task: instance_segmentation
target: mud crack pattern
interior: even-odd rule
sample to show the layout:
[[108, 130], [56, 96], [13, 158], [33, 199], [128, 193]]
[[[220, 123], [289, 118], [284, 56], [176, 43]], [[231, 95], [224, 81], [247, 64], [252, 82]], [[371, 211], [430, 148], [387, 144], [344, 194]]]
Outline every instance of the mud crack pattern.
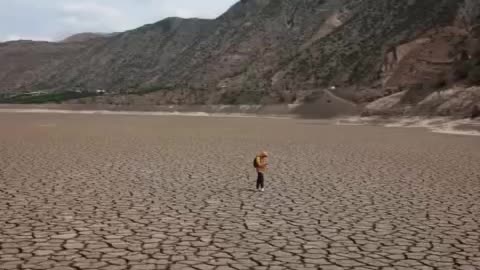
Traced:
[[[136, 269], [360, 269], [471, 270], [480, 269], [480, 143], [479, 138], [433, 134], [422, 130], [367, 127], [332, 126], [312, 121], [233, 118], [0, 114], [0, 269], [102, 269], [107, 270]], [[264, 193], [256, 193], [251, 161], [255, 152], [268, 149], [272, 155]]]

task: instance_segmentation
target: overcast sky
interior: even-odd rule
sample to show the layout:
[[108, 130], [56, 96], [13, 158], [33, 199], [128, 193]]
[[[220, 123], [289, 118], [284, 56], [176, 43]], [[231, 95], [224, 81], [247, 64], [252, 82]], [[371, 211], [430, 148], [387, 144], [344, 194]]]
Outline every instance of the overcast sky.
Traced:
[[0, 0], [0, 41], [24, 39], [41, 40], [58, 40], [75, 33], [88, 32], [111, 32], [122, 31], [135, 28], [148, 23], [152, 23], [167, 17], [188, 17], [215, 18], [225, 11], [238, 0]]

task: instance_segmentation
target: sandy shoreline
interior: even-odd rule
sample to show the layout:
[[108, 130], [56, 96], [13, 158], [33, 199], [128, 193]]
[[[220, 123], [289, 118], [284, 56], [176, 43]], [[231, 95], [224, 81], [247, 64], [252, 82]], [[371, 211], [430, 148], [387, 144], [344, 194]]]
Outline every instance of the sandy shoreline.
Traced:
[[378, 117], [347, 117], [335, 120], [337, 125], [361, 125], [382, 126], [388, 128], [421, 128], [426, 129], [432, 132], [437, 133], [456, 135], [480, 136], [480, 119], [476, 120], [464, 119], [457, 119], [445, 117], [434, 117], [430, 118], [424, 117], [392, 117], [388, 118]]
[[198, 115], [202, 114], [206, 115], [219, 114], [254, 115], [272, 115], [285, 116], [292, 115], [297, 105], [292, 104], [270, 105], [267, 106], [253, 105], [180, 105], [136, 106], [132, 105], [131, 106], [99, 105], [92, 104], [88, 105], [72, 104], [44, 104], [32, 105], [0, 104], [0, 110], [5, 111], [22, 111], [35, 110], [39, 112], [47, 110], [60, 112], [67, 111], [82, 112], [86, 113], [91, 112], [103, 112], [112, 114], [117, 113], [123, 114], [127, 112], [148, 114], [146, 113], [163, 115], [173, 114], [185, 114]]
[[[480, 136], [480, 120], [456, 119], [445, 117], [434, 117], [430, 118], [424, 117], [373, 117], [345, 116], [343, 117], [335, 117], [327, 119], [322, 119], [308, 118], [309, 121], [322, 121], [320, 122], [336, 125], [359, 125], [380, 126], [390, 128], [423, 128], [435, 133], [449, 134], [454, 135]], [[283, 113], [278, 114], [239, 112], [227, 112], [219, 110], [210, 112], [196, 111], [175, 111], [172, 106], [170, 111], [145, 111], [123, 110], [102, 110], [88, 109], [81, 107], [72, 108], [66, 107], [51, 108], [43, 106], [29, 107], [31, 106], [8, 106], [0, 105], [0, 113], [67, 114], [100, 115], [165, 116], [204, 117], [233, 117], [283, 119], [303, 119], [299, 115]]]
[[117, 112], [136, 112], [134, 113], [144, 112], [160, 114], [192, 114], [196, 115], [205, 114], [212, 115], [216, 114], [225, 115], [261, 116], [296, 117], [315, 119], [321, 119], [330, 118], [347, 115], [356, 115], [360, 113], [356, 105], [332, 97], [326, 101], [318, 101], [314, 103], [294, 104], [279, 104], [257, 105], [158, 105], [119, 105], [97, 104], [5, 104], [0, 104], [0, 109], [15, 110], [33, 110], [86, 111]]

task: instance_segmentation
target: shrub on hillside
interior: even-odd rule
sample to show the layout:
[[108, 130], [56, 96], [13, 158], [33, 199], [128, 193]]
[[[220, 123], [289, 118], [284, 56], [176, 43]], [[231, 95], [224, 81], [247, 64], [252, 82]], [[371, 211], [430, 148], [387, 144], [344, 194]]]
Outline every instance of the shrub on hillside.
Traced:
[[472, 63], [469, 61], [461, 61], [463, 62], [456, 63], [454, 67], [453, 73], [453, 77], [454, 81], [458, 81], [467, 79], [469, 75], [469, 71], [470, 71], [472, 67]]
[[480, 85], [480, 66], [477, 65], [470, 70], [468, 74], [468, 78], [467, 80], [469, 84], [474, 85]]

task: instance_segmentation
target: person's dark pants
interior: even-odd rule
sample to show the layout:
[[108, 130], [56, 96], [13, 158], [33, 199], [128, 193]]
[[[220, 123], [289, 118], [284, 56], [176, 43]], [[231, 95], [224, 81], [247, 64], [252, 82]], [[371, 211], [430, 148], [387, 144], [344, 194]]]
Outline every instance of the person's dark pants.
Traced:
[[256, 188], [259, 189], [264, 188], [264, 177], [263, 173], [259, 172], [258, 171], [257, 181]]

